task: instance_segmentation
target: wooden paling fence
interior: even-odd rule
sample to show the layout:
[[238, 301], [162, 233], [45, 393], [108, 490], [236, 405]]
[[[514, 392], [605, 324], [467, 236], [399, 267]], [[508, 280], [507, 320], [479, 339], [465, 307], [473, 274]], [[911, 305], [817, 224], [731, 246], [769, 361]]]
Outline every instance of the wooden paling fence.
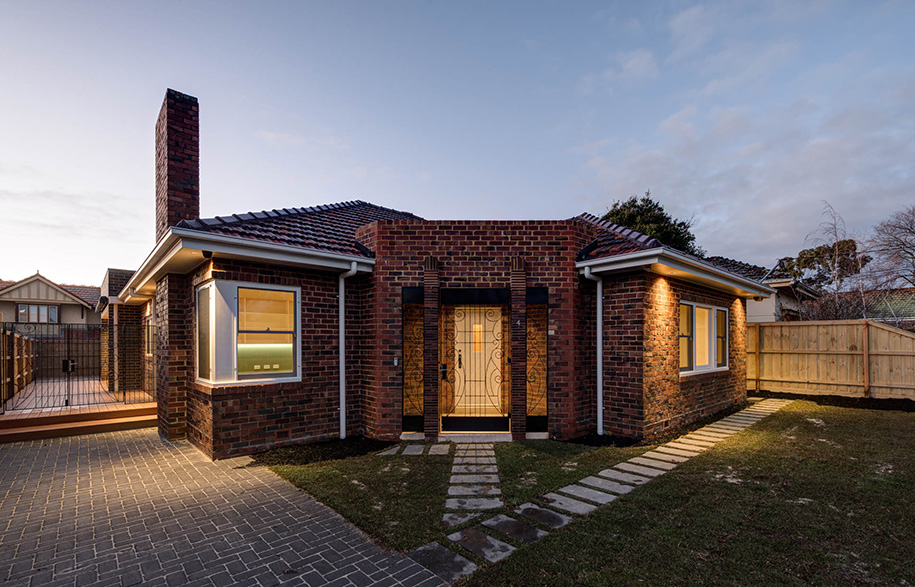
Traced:
[[868, 320], [747, 323], [747, 378], [749, 390], [816, 395], [835, 395], [857, 397], [915, 399], [915, 334]]

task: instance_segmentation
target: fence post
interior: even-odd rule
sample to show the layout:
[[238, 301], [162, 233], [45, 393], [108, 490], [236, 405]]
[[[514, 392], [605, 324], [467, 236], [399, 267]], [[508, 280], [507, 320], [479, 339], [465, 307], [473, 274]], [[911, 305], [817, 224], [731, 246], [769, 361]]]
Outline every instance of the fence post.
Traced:
[[755, 391], [760, 392], [761, 366], [761, 354], [760, 352], [761, 348], [760, 325], [757, 321], [755, 324], [755, 330], [756, 344], [755, 348], [756, 362], [756, 372]]
[[869, 324], [868, 320], [863, 320], [863, 364], [864, 371], [863, 375], [864, 389], [864, 397], [866, 398], [870, 397], [870, 381], [869, 368], [870, 364], [869, 341]]

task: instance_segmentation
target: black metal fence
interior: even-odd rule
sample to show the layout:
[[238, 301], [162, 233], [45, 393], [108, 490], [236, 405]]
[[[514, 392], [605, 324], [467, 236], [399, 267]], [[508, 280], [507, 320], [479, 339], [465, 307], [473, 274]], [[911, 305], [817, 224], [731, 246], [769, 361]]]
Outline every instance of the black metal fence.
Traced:
[[136, 403], [154, 401], [155, 382], [154, 341], [154, 325], [145, 325], [0, 323], [0, 411], [117, 403]]

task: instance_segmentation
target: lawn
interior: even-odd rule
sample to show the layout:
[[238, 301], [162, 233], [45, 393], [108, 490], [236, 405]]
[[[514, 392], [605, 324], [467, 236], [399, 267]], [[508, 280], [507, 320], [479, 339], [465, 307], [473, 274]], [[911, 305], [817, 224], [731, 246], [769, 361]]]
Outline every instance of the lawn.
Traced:
[[822, 584], [912, 584], [915, 580], [912, 556], [915, 540], [915, 506], [911, 503], [915, 485], [915, 413], [823, 406], [799, 400], [787, 408], [611, 504], [532, 545], [526, 546], [498, 564], [486, 566], [466, 580], [466, 585], [547, 585]]

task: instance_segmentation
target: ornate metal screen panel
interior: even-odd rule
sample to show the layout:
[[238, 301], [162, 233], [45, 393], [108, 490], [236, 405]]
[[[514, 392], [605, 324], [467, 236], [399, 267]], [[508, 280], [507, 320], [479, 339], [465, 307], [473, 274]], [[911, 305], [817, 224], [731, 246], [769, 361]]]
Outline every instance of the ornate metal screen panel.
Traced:
[[526, 384], [527, 394], [527, 416], [547, 416], [547, 305], [527, 305], [527, 380]]
[[441, 388], [441, 404], [442, 416], [465, 417], [505, 417], [510, 411], [503, 378], [506, 357], [504, 341], [503, 317], [506, 313], [501, 306], [443, 306], [440, 330], [442, 375]]
[[423, 306], [419, 304], [404, 304], [403, 311], [403, 362], [403, 416], [423, 416], [424, 404], [423, 392], [424, 350], [423, 319]]

